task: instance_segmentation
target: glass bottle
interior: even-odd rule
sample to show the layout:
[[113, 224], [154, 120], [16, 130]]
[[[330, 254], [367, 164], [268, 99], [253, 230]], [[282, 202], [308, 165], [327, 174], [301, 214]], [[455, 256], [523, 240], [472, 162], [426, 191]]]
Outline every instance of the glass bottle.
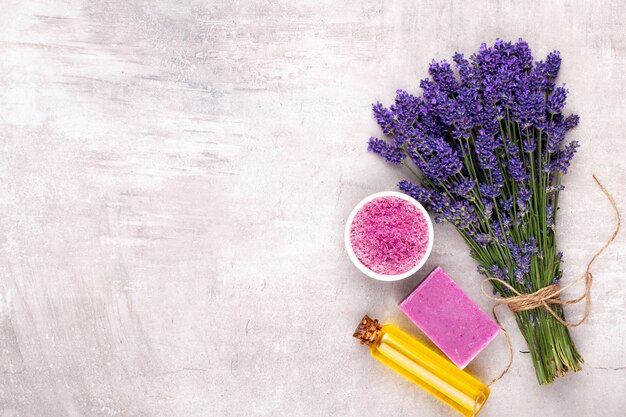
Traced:
[[489, 387], [465, 371], [459, 368], [449, 360], [391, 324], [380, 325], [378, 320], [374, 320], [365, 314], [353, 336], [359, 339], [361, 343], [369, 346], [370, 352], [374, 357], [426, 390], [466, 416], [470, 417], [476, 415], [485, 403], [490, 392]]

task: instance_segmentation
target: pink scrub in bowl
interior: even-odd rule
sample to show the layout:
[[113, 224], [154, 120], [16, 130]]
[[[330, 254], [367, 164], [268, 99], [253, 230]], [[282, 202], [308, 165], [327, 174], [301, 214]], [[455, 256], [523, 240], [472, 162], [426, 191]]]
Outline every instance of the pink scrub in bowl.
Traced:
[[425, 209], [413, 198], [397, 192], [383, 192], [368, 196], [353, 209], [346, 224], [345, 233], [345, 245], [350, 258], [357, 268], [368, 276], [379, 280], [392, 281], [403, 279], [417, 272], [427, 260], [433, 246], [433, 229], [431, 220]]

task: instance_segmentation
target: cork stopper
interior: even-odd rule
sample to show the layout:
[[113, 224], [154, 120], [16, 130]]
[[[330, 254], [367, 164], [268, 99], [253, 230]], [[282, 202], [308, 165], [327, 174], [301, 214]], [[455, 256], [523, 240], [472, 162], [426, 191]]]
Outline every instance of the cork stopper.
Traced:
[[374, 342], [382, 326], [380, 325], [378, 320], [371, 319], [368, 315], [365, 315], [354, 332], [353, 337], [354, 337], [360, 340], [361, 344], [369, 345]]

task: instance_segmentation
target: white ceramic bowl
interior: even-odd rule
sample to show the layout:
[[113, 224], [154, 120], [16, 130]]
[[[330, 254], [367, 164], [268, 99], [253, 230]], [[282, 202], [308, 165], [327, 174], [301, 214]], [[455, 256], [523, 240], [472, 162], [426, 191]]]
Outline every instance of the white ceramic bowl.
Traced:
[[[373, 194], [365, 198], [356, 205], [348, 217], [345, 228], [344, 236], [346, 249], [349, 257], [355, 266], [366, 275], [372, 278], [383, 281], [397, 281], [409, 277], [418, 271], [424, 264], [427, 260], [432, 250], [434, 234], [432, 222], [429, 215], [423, 206], [413, 198], [401, 193], [392, 191], [386, 191]], [[409, 202], [422, 212], [427, 221], [428, 227], [428, 245], [425, 253], [418, 264], [411, 269], [401, 274], [393, 275], [385, 275], [374, 272], [365, 266], [357, 257], [351, 245], [350, 235], [351, 225], [356, 214], [365, 204], [375, 199], [388, 196], [392, 196], [400, 198]]]

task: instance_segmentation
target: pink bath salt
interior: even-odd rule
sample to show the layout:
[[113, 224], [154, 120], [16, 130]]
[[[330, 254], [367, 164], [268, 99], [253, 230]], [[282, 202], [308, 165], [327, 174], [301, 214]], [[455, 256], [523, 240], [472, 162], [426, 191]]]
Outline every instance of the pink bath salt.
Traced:
[[350, 242], [355, 255], [362, 264], [375, 273], [386, 275], [397, 275], [408, 271], [417, 265], [424, 256], [427, 250], [429, 242], [429, 233], [428, 222], [423, 212], [410, 202], [401, 198], [393, 196], [382, 196], [374, 199], [364, 204], [354, 217], [350, 230]]

